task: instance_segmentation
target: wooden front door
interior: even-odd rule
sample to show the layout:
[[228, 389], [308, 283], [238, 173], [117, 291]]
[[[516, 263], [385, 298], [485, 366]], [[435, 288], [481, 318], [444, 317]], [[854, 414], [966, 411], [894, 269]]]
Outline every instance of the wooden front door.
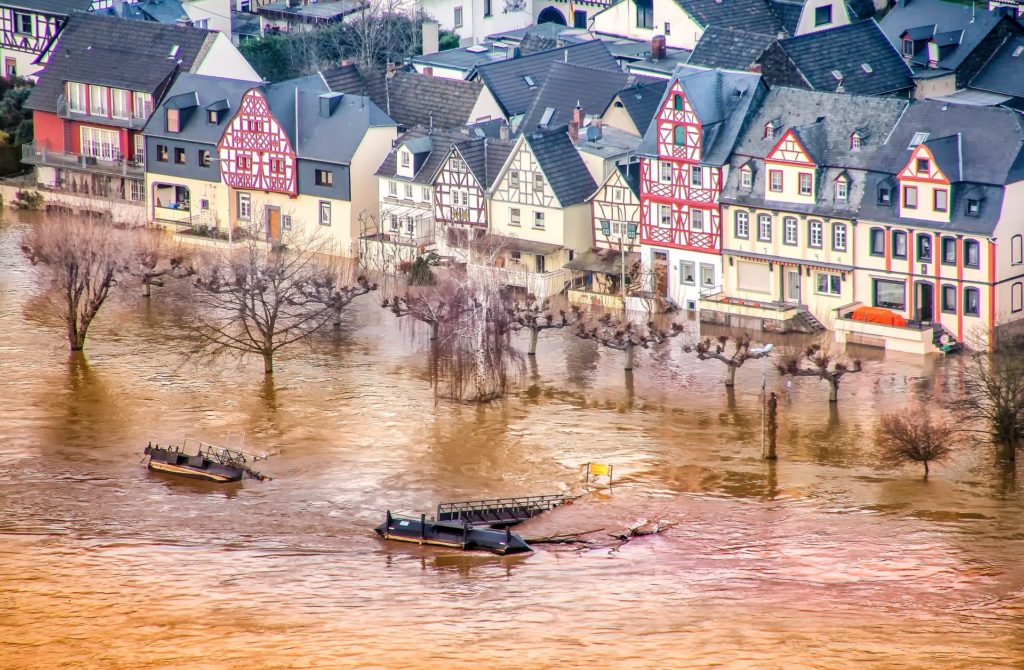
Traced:
[[267, 230], [268, 238], [274, 240], [280, 240], [280, 210], [273, 208], [267, 208]]

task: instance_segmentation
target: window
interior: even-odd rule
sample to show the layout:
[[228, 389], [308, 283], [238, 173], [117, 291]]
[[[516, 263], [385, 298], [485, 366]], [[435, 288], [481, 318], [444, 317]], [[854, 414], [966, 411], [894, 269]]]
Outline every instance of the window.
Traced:
[[771, 215], [767, 214], [760, 214], [758, 218], [758, 241], [770, 242], [772, 235], [772, 222]]
[[15, 58], [5, 57], [4, 60], [4, 73], [7, 78], [13, 78], [17, 76], [17, 61]]
[[1020, 312], [1024, 307], [1024, 283], [1016, 282], [1011, 285], [1011, 312]]
[[700, 266], [701, 278], [701, 285], [706, 288], [715, 286], [714, 266], [709, 264], [702, 263]]
[[120, 158], [120, 140], [118, 131], [86, 126], [82, 126], [81, 131], [81, 154], [107, 160], [115, 160]]
[[923, 158], [918, 158], [916, 161], [916, 171], [919, 175], [923, 174], [927, 176], [930, 172], [930, 163], [929, 159]]
[[251, 172], [252, 167], [251, 156], [241, 155], [236, 158], [236, 165], [238, 170], [244, 172]]
[[808, 225], [808, 245], [813, 248], [823, 248], [823, 224], [819, 221], [811, 220]]
[[411, 236], [415, 234], [415, 220], [412, 215], [408, 215], [405, 219], [406, 223], [406, 232]]
[[955, 265], [957, 257], [957, 244], [956, 239], [949, 237], [943, 237], [941, 241], [941, 262], [945, 265]]
[[112, 114], [113, 118], [126, 119], [130, 117], [130, 96], [129, 91], [121, 89], [110, 89], [111, 95], [111, 102]]
[[545, 229], [545, 222], [544, 213], [539, 211], [534, 211], [534, 220], [533, 227], [536, 229]]
[[798, 240], [797, 219], [792, 217], [787, 217], [783, 219], [784, 227], [783, 243], [790, 245], [796, 245]]
[[180, 110], [176, 109], [166, 109], [166, 123], [167, 131], [173, 133], [178, 133], [181, 131], [180, 120]]
[[974, 316], [980, 316], [980, 291], [976, 288], [970, 287], [964, 289], [963, 304], [963, 311], [965, 315]]
[[934, 210], [938, 212], [946, 212], [948, 209], [948, 192], [943, 189], [937, 189], [933, 191], [933, 200]]
[[885, 206], [889, 206], [891, 203], [891, 190], [887, 187], [879, 187], [878, 192], [878, 204]]
[[775, 136], [775, 126], [773, 122], [769, 122], [765, 124], [764, 131], [764, 138], [769, 140], [773, 140]]
[[484, 17], [492, 17], [492, 0], [484, 0], [483, 7], [483, 13]]
[[89, 87], [89, 114], [93, 116], [108, 116], [108, 108], [107, 87], [91, 85]]
[[929, 136], [928, 132], [920, 132], [915, 132], [908, 146], [908, 150], [915, 148], [927, 140]]
[[799, 173], [799, 193], [803, 196], [808, 196], [812, 195], [812, 175], [808, 173]]
[[183, 165], [186, 164], [186, 153], [184, 148], [176, 147], [174, 150], [174, 163]]
[[389, 214], [389, 228], [390, 232], [395, 233], [400, 233], [401, 229], [399, 218], [396, 214]]
[[674, 144], [677, 146], [686, 146], [686, 130], [684, 126], [679, 125], [675, 127], [673, 131], [674, 137]]
[[404, 184], [404, 195], [405, 199], [413, 199], [413, 188], [411, 184]]
[[736, 211], [734, 216], [735, 230], [735, 236], [740, 239], [749, 239], [749, 214], [745, 211]]
[[702, 173], [702, 168], [699, 166], [693, 166], [691, 170], [691, 186], [695, 188], [700, 188], [703, 186]]
[[905, 259], [907, 258], [907, 234], [902, 231], [892, 231], [892, 255], [894, 258]]
[[671, 183], [672, 171], [672, 167], [671, 163], [663, 160], [660, 164], [660, 173], [661, 181], [665, 183]]
[[901, 311], [905, 310], [906, 303], [905, 294], [905, 286], [904, 282], [878, 279], [874, 279], [873, 294], [874, 306]]
[[680, 283], [683, 285], [688, 285], [692, 286], [695, 285], [695, 263], [690, 261], [680, 261]]
[[783, 189], [783, 173], [779, 170], [769, 170], [769, 187], [772, 192], [781, 192]]
[[394, 181], [388, 181], [388, 190], [389, 196], [397, 197], [397, 183]]
[[71, 112], [85, 113], [86, 109], [86, 89], [85, 85], [72, 82], [67, 83], [68, 107]]
[[463, 25], [463, 8], [460, 6], [454, 8], [454, 12], [453, 21], [455, 28], [461, 28]]
[[980, 245], [978, 241], [974, 240], [965, 240], [963, 244], [964, 262], [964, 266], [971, 268], [980, 268]]
[[137, 91], [133, 92], [132, 109], [132, 118], [143, 119], [147, 118], [152, 112], [152, 97], [147, 93]]
[[881, 228], [872, 228], [869, 233], [870, 237], [869, 252], [872, 256], [885, 256], [885, 231]]
[[956, 309], [957, 291], [955, 286], [951, 285], [943, 285], [941, 288], [941, 311], [947, 313], [956, 313]]
[[908, 209], [915, 209], [917, 206], [917, 188], [908, 186], [903, 189], [903, 206]]
[[815, 8], [815, 27], [831, 24], [832, 20], [832, 4], [821, 6]]
[[214, 125], [218, 124], [220, 119], [219, 112], [215, 110], [209, 110], [207, 114], [208, 118], [208, 123]]
[[32, 35], [32, 15], [28, 13], [14, 12], [14, 24], [15, 33], [25, 35]]
[[967, 198], [966, 202], [965, 213], [969, 216], [978, 216], [980, 212], [980, 200]]
[[319, 186], [326, 186], [328, 187], [333, 186], [333, 174], [330, 170], [316, 169], [315, 172], [315, 184]]
[[746, 166], [741, 169], [740, 176], [741, 187], [746, 189], [752, 188], [752, 170]]
[[543, 174], [537, 171], [534, 175], [534, 182], [533, 187], [536, 194], [543, 196], [544, 193], [545, 183]]
[[932, 260], [931, 240], [931, 236], [927, 234], [919, 234], [917, 237], [917, 260], [926, 262]]
[[830, 273], [817, 273], [816, 278], [816, 293], [823, 295], [841, 295], [841, 275]]
[[653, 17], [653, 0], [634, 0], [636, 11], [636, 27], [644, 29], [653, 29], [654, 24]]
[[671, 226], [671, 221], [672, 217], [671, 212], [671, 206], [663, 204], [659, 206], [660, 212], [660, 225], [667, 228]]
[[251, 196], [247, 193], [237, 193], [237, 216], [239, 220], [246, 221], [251, 221]]
[[521, 227], [521, 210], [518, 208], [510, 208], [509, 224], [510, 226]]
[[678, 111], [683, 111], [683, 99], [681, 95], [675, 94], [673, 97], [673, 108]]
[[832, 227], [832, 231], [833, 243], [832, 241], [833, 250], [838, 251], [846, 251], [847, 247], [847, 228], [846, 224], [836, 223]]
[[671, 35], [671, 27], [669, 22], [665, 22], [664, 25], [664, 34], [667, 36]]
[[509, 185], [511, 189], [519, 189], [519, 171], [514, 170], [509, 173]]
[[169, 153], [167, 145], [157, 144], [156, 147], [157, 161], [162, 162], [167, 162], [169, 159]]
[[850, 145], [851, 151], [855, 152], [860, 150], [862, 146], [862, 139], [861, 135], [854, 133], [851, 137]]
[[331, 206], [330, 202], [321, 200], [319, 203], [319, 222], [321, 226], [331, 226]]
[[269, 169], [271, 174], [276, 175], [283, 175], [285, 172], [285, 162], [283, 158], [277, 157], [272, 157], [269, 161]]
[[690, 226], [691, 230], [700, 232], [704, 230], [704, 210], [696, 209], [690, 208]]
[[[424, 202], [430, 202], [432, 199], [432, 195], [430, 187], [424, 186], [422, 189], [422, 198]], [[462, 205], [468, 205], [468, 191], [462, 191]]]
[[[587, 29], [587, 12], [584, 10], [573, 10], [573, 27], [579, 29]], [[570, 254], [572, 253], [570, 249]]]
[[535, 254], [536, 272], [538, 273], [542, 273], [546, 272], [546, 260], [544, 256], [540, 254]]
[[846, 201], [848, 197], [848, 183], [845, 178], [836, 179], [835, 186], [835, 199], [838, 201]]
[[402, 150], [400, 153], [400, 159], [401, 167], [411, 167], [411, 156], [408, 151]]
[[1024, 263], [1024, 239], [1020, 234], [1012, 236], [1011, 241], [1011, 264], [1016, 265]]
[[771, 271], [766, 263], [740, 261], [736, 262], [737, 285], [740, 290], [765, 294], [771, 294], [772, 290]]
[[902, 38], [902, 51], [903, 55], [907, 58], [913, 57], [914, 53], [914, 43], [912, 39], [908, 38]]

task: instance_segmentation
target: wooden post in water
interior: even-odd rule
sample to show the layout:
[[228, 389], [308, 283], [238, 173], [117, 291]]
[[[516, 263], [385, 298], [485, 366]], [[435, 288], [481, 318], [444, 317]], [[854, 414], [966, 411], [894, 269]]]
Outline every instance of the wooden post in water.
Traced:
[[778, 427], [777, 420], [777, 394], [772, 391], [769, 395], [767, 405], [767, 434], [768, 442], [766, 459], [772, 461], [777, 460], [776, 443], [777, 431]]

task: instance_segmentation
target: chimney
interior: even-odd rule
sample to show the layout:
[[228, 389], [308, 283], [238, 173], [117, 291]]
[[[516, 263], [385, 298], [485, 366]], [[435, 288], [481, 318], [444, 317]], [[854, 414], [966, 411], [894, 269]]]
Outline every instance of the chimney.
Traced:
[[521, 52], [520, 47], [516, 46], [509, 46], [506, 50], [506, 56], [508, 60], [520, 58]]
[[603, 135], [603, 120], [599, 118], [595, 118], [592, 122], [592, 126], [596, 132], [596, 139], [598, 140], [602, 139]]
[[762, 73], [762, 64], [755, 62], [748, 66], [747, 70], [752, 73]]
[[572, 118], [568, 125], [568, 133], [571, 140], [574, 144], [578, 142], [580, 130], [583, 126], [584, 117], [584, 113], [582, 108], [578, 102], [572, 113]]
[[340, 67], [347, 67], [353, 65], [353, 61], [350, 59], [343, 59], [340, 64]]
[[439, 52], [439, 23], [432, 21], [425, 21], [422, 25], [422, 56], [430, 55]]
[[337, 108], [343, 98], [343, 94], [338, 92], [332, 92], [319, 95], [319, 116], [323, 118], [329, 118]]
[[664, 35], [655, 35], [651, 41], [651, 59], [656, 62], [659, 61], [664, 60], [666, 56], [666, 39]]
[[499, 128], [499, 138], [502, 140], [509, 140], [509, 127], [506, 122], [502, 122]]
[[423, 76], [433, 76], [433, 68], [430, 66], [424, 66], [422, 72]]

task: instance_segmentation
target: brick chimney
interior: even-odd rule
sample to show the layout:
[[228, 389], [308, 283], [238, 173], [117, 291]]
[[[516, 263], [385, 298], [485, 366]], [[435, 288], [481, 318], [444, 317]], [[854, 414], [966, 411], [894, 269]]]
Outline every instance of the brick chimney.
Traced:
[[655, 35], [651, 41], [651, 59], [656, 62], [666, 59], [666, 39], [664, 35]]
[[578, 100], [577, 104], [573, 110], [571, 120], [568, 125], [568, 132], [571, 140], [574, 144], [578, 141], [580, 129], [583, 127], [585, 116], [584, 111]]
[[753, 73], [762, 73], [762, 64], [755, 62], [748, 66], [747, 71]]

